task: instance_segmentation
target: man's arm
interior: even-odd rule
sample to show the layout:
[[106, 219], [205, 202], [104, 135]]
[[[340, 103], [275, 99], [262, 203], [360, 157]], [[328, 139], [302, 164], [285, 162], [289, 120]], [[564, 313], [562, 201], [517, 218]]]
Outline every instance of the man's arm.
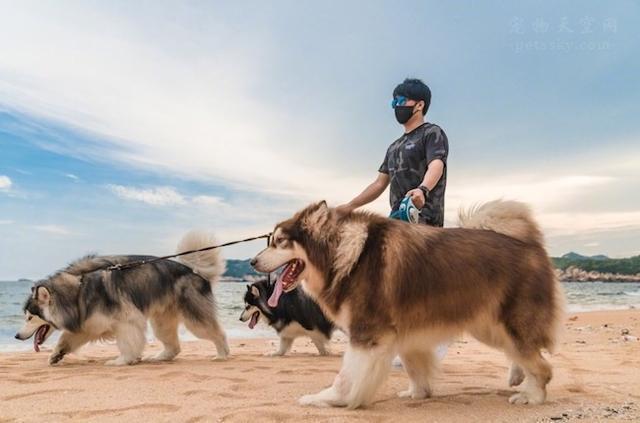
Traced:
[[[444, 169], [444, 162], [439, 159], [435, 159], [429, 164], [421, 185], [426, 187], [430, 192], [435, 187], [442, 176]], [[409, 191], [407, 195], [411, 196], [412, 200], [416, 207], [420, 208], [424, 207], [426, 200], [422, 191], [418, 188]]]
[[385, 190], [389, 184], [390, 179], [388, 174], [381, 172], [379, 172], [375, 181], [368, 186], [357, 196], [347, 203], [336, 207], [336, 211], [340, 217], [341, 216], [345, 215], [356, 209], [377, 199]]

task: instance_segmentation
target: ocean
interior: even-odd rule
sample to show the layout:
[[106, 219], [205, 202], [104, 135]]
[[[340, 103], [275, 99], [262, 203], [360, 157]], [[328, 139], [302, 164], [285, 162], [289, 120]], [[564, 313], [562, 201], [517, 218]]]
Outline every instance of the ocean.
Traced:
[[[640, 283], [588, 282], [586, 283], [563, 283], [569, 312], [600, 310], [627, 309], [633, 307], [640, 308]], [[9, 351], [32, 350], [32, 340], [24, 341], [15, 340], [14, 335], [23, 323], [22, 306], [25, 299], [30, 292], [31, 282], [25, 281], [0, 281], [0, 352]], [[238, 320], [243, 307], [243, 297], [246, 290], [245, 283], [223, 282], [218, 284], [215, 291], [217, 300], [220, 320], [229, 338], [266, 338], [275, 336], [275, 332], [262, 323], [252, 330], [244, 323]], [[192, 340], [196, 338], [181, 327], [180, 337], [184, 340]], [[53, 345], [58, 335], [57, 332], [47, 340], [46, 344]], [[152, 333], [148, 332], [151, 340]]]

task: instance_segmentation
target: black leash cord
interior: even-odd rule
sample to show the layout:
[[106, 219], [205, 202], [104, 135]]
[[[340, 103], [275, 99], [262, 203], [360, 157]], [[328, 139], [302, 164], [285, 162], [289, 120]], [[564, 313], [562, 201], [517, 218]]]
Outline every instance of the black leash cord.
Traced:
[[[267, 247], [269, 247], [271, 243], [271, 239], [272, 233], [268, 233], [270, 234], [267, 234]], [[270, 286], [271, 284], [271, 273], [270, 271], [267, 275], [267, 281]]]
[[271, 233], [266, 234], [241, 240], [229, 242], [222, 244], [203, 248], [160, 257], [158, 257], [151, 259], [113, 265], [105, 269], [110, 271], [127, 269], [163, 260], [181, 256], [210, 250], [250, 241], [265, 238], [269, 241], [271, 236]]

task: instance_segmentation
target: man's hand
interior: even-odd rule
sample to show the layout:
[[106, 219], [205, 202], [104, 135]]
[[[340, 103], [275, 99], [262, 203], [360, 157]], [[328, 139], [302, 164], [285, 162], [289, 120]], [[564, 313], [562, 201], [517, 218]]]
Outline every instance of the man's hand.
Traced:
[[355, 208], [349, 204], [344, 204], [338, 206], [334, 209], [338, 217], [341, 218], [352, 212]]
[[425, 205], [426, 201], [424, 194], [421, 189], [417, 188], [416, 188], [407, 192], [406, 196], [410, 196], [412, 201], [414, 204], [418, 209], [422, 209]]

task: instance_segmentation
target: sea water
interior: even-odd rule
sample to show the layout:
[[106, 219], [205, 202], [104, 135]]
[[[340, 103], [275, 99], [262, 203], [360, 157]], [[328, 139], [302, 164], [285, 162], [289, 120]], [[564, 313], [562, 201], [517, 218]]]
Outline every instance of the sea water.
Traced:
[[[640, 308], [640, 283], [593, 282], [583, 283], [562, 283], [569, 312], [583, 311]], [[32, 348], [32, 339], [25, 341], [15, 340], [14, 335], [23, 323], [23, 316], [22, 307], [25, 300], [30, 294], [31, 282], [23, 281], [0, 281], [0, 351], [6, 351], [27, 350]], [[246, 288], [245, 283], [231, 282], [225, 282], [216, 284], [215, 293], [218, 309], [218, 317], [229, 338], [262, 338], [275, 337], [275, 332], [263, 323], [258, 324], [253, 330], [248, 328], [247, 323], [239, 322], [239, 317], [244, 307], [243, 299]], [[191, 340], [196, 338], [181, 327], [179, 336], [185, 340]], [[46, 341], [46, 345], [53, 345], [58, 334], [56, 333]], [[148, 337], [152, 340], [152, 332]]]

